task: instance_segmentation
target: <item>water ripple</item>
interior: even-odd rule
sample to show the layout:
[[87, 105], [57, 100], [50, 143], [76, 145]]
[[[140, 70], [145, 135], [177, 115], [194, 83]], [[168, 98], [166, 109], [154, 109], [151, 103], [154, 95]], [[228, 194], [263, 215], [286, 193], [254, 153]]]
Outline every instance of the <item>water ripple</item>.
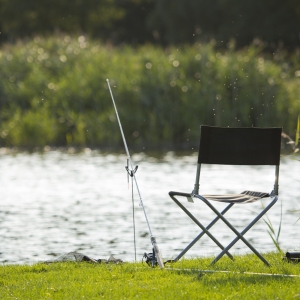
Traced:
[[[50, 151], [43, 154], [34, 153], [0, 154], [0, 236], [1, 240], [0, 255], [0, 263], [29, 263], [47, 260], [66, 252], [80, 251], [94, 258], [107, 258], [112, 254], [119, 258], [129, 261], [134, 261], [131, 185], [127, 181], [127, 176], [125, 171], [126, 159], [124, 155], [103, 154], [97, 151], [90, 151], [77, 154], [68, 154], [58, 151]], [[176, 256], [199, 232], [199, 228], [175, 205], [168, 195], [169, 190], [191, 192], [194, 184], [196, 155], [186, 156], [176, 156], [170, 152], [160, 159], [141, 154], [133, 155], [133, 159], [138, 166], [137, 179], [152, 229], [164, 258], [169, 259]], [[273, 173], [269, 175], [271, 168], [237, 167], [226, 169], [222, 166], [207, 166], [203, 171], [205, 176], [201, 177], [202, 193], [216, 192], [240, 192], [246, 189], [258, 189], [269, 192], [273, 184]], [[299, 250], [298, 233], [300, 223], [295, 223], [300, 216], [299, 205], [300, 194], [299, 187], [300, 162], [289, 158], [283, 158], [280, 170], [280, 197], [282, 201], [283, 221], [280, 239], [281, 247], [285, 250]], [[134, 191], [135, 214], [137, 245], [137, 256], [140, 261], [144, 252], [151, 252], [151, 246], [148, 230], [136, 191]], [[261, 251], [271, 251], [276, 249], [267, 232], [266, 224], [262, 220], [245, 236]], [[237, 228], [242, 229], [244, 224], [250, 221], [261, 207], [260, 202], [253, 205], [240, 205], [233, 211], [228, 212], [227, 217], [233, 221], [238, 214]], [[204, 236], [188, 253], [186, 257], [217, 254], [219, 249], [210, 239]], [[227, 240], [235, 237], [219, 222], [210, 230], [219, 240]], [[201, 211], [203, 224], [209, 223], [213, 216], [203, 205], [186, 203], [194, 211], [197, 217]], [[267, 214], [275, 229], [280, 225], [280, 202]], [[242, 242], [238, 242], [230, 252], [237, 253], [249, 252], [247, 248]], [[262, 176], [267, 182], [266, 186], [260, 187]]]

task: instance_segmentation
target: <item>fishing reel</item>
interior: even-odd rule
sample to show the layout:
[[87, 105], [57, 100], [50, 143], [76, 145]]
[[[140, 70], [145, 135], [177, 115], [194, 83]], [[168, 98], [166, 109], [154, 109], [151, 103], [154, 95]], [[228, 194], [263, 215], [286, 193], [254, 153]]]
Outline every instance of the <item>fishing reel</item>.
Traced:
[[145, 261], [149, 266], [153, 268], [157, 266], [158, 264], [157, 259], [155, 255], [154, 248], [152, 253], [144, 253], [143, 258], [143, 262], [145, 258]]

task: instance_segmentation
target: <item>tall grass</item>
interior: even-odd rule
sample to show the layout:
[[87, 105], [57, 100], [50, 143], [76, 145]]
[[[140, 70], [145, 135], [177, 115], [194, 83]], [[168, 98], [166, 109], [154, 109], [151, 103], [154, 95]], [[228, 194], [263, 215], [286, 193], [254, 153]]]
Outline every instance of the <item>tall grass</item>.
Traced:
[[[297, 147], [299, 143], [300, 131], [300, 117], [298, 114], [298, 118], [296, 132], [295, 143], [295, 147]], [[299, 152], [299, 149], [298, 150]]]
[[293, 128], [300, 106], [300, 72], [300, 60], [297, 54], [289, 58], [271, 57], [264, 55], [261, 48], [253, 45], [244, 50], [235, 51], [233, 46], [226, 51], [217, 51], [212, 43], [163, 49], [149, 45], [138, 48], [126, 46], [115, 48], [84, 37], [55, 36], [47, 38], [37, 38], [12, 45], [3, 46], [0, 53], [0, 146], [15, 146], [26, 147], [50, 145], [62, 146], [66, 145], [100, 147], [122, 145], [105, 79], [110, 79], [125, 133], [129, 142], [142, 149], [148, 147], [177, 146], [191, 148], [198, 139], [199, 124], [230, 126], [283, 126], [286, 133], [293, 133]]
[[276, 231], [271, 221], [267, 215], [266, 216], [263, 220], [267, 226], [268, 229], [267, 230], [268, 234], [272, 240], [272, 241], [276, 248], [278, 252], [282, 254], [283, 252], [280, 246], [279, 238], [280, 236], [282, 225], [282, 200], [281, 202], [281, 209], [280, 218], [280, 222], [278, 226], [278, 230]]

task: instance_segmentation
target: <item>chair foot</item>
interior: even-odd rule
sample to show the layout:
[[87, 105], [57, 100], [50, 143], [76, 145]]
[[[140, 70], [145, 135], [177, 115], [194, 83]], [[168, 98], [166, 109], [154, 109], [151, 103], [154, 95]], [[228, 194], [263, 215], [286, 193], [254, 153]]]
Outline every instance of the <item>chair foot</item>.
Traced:
[[174, 263], [178, 261], [176, 260], [170, 259], [172, 260], [166, 260], [168, 261], [164, 262], [164, 266], [165, 265], [169, 263]]

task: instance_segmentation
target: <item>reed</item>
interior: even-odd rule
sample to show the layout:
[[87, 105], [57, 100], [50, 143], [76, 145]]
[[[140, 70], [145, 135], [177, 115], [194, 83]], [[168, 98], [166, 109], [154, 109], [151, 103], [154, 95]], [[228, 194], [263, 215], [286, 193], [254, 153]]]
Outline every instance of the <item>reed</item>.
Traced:
[[272, 241], [279, 253], [283, 253], [282, 248], [281, 250], [279, 239], [282, 227], [282, 202], [281, 200], [281, 204], [280, 221], [278, 226], [278, 230], [276, 231], [271, 221], [267, 215], [266, 216], [263, 220], [267, 226], [268, 227], [267, 231]]

